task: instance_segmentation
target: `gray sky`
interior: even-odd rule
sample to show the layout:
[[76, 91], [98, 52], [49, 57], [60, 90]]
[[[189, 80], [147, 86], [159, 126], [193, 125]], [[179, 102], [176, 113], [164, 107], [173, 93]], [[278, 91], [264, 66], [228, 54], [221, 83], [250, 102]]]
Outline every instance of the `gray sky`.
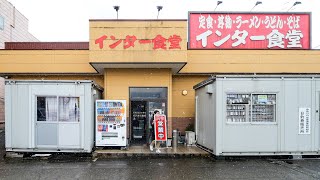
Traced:
[[[157, 19], [157, 12], [156, 5], [162, 5], [164, 9], [160, 11], [159, 19], [187, 19], [188, 11], [212, 11], [216, 8], [217, 0], [9, 0], [15, 7], [29, 19], [29, 31], [41, 41], [89, 41], [89, 19], [116, 19], [116, 12], [113, 8], [114, 5], [120, 5], [119, 15], [119, 19]], [[262, 4], [255, 7], [251, 12], [288, 12], [312, 12], [312, 48], [320, 49], [320, 13], [319, 9], [320, 5], [320, 0], [299, 0], [302, 3], [293, 7], [292, 6], [297, 0], [260, 0]], [[239, 11], [248, 12], [253, 8], [257, 0], [221, 0], [224, 2], [218, 6], [216, 11]]]

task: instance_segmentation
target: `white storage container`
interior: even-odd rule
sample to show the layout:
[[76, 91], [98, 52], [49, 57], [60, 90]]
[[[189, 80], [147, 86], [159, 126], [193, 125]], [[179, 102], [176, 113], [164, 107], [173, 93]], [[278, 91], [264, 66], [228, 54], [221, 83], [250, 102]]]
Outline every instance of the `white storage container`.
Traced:
[[94, 104], [96, 99], [100, 99], [102, 88], [96, 85], [91, 81], [36, 81], [28, 80], [24, 81], [20, 80], [6, 80], [5, 85], [5, 112], [6, 150], [16, 152], [91, 152], [94, 145]]
[[[216, 156], [245, 155], [291, 155], [295, 154], [312, 155], [317, 155], [320, 151], [319, 115], [320, 105], [320, 76], [313, 75], [224, 75], [220, 75], [209, 79], [195, 86], [196, 94], [196, 121], [195, 125], [196, 129], [197, 144], [207, 148]], [[207, 93], [207, 86], [213, 87], [211, 95]]]

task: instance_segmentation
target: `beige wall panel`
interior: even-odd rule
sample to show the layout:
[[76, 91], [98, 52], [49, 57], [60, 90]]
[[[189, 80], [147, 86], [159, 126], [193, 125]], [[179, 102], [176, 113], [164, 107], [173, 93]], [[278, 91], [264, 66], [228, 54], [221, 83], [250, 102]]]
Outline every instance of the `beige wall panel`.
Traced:
[[[171, 96], [172, 90], [172, 75], [170, 69], [105, 69], [105, 99], [122, 99], [127, 100], [127, 117], [129, 117], [129, 87], [167, 87], [168, 89], [168, 128], [169, 126], [168, 132], [172, 132], [172, 120], [171, 122], [172, 113], [171, 109], [172, 105], [172, 100]], [[169, 138], [171, 138], [171, 133], [169, 133]]]
[[10, 79], [25, 80], [91, 80], [93, 81], [102, 87], [104, 87], [104, 76], [102, 75], [14, 75], [10, 76]]
[[[187, 58], [187, 31], [186, 29], [187, 25], [186, 21], [90, 21], [90, 54], [89, 56], [90, 62], [186, 62]], [[154, 39], [157, 35], [161, 35], [167, 39], [173, 35], [179, 35], [183, 41], [179, 42], [181, 49], [169, 49], [170, 43], [166, 40], [166, 46], [167, 50], [158, 49], [154, 50], [153, 47], [153, 43], [147, 44], [140, 44], [137, 40], [144, 39]], [[125, 39], [127, 35], [135, 35], [137, 39], [135, 42], [135, 46], [124, 49], [124, 44], [123, 40], [116, 48], [112, 49], [108, 46], [116, 41], [110, 39], [111, 34], [117, 39]], [[100, 49], [98, 44], [95, 44], [95, 40], [104, 35], [109, 36], [104, 42], [104, 48]]]
[[106, 62], [111, 63], [127, 62], [125, 63], [132, 62], [167, 62], [171, 63], [176, 62], [186, 62], [187, 56], [186, 58], [186, 53], [179, 51], [107, 51], [97, 51], [93, 52], [90, 52], [90, 58], [91, 62]]
[[171, 99], [172, 93], [172, 75], [170, 69], [112, 69], [105, 69], [105, 99], [122, 99], [127, 100], [127, 117], [129, 117], [129, 87], [168, 87], [168, 116], [169, 132], [171, 132], [171, 122], [170, 120], [172, 116], [172, 97]]
[[91, 73], [96, 74], [96, 71], [92, 68], [90, 64], [0, 64], [0, 73], [4, 73], [8, 74], [15, 73]]
[[320, 64], [187, 64], [180, 73], [200, 73], [198, 72], [205, 73], [319, 73], [319, 70]]
[[89, 63], [88, 58], [88, 50], [27, 50], [0, 50], [0, 73], [96, 73], [96, 72]]
[[188, 50], [188, 63], [179, 73], [317, 73], [319, 72], [318, 68], [320, 64], [320, 51], [300, 50], [208, 50], [199, 51], [193, 50]]
[[[201, 82], [209, 77], [210, 76], [203, 75], [205, 76], [193, 75], [191, 76], [183, 75], [172, 76], [172, 117], [194, 117], [195, 109], [195, 104], [194, 106], [195, 98], [195, 92], [193, 88], [193, 86]], [[187, 90], [188, 94], [185, 96], [181, 95], [183, 90]]]

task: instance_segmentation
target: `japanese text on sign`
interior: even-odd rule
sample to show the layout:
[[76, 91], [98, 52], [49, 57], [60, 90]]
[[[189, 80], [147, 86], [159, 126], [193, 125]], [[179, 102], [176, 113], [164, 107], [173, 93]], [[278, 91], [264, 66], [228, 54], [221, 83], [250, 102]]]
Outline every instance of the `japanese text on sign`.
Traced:
[[[113, 49], [119, 46], [123, 46], [123, 49], [134, 48], [136, 44], [144, 45], [147, 44], [152, 44], [152, 46], [153, 50], [162, 49], [164, 50], [181, 49], [180, 44], [182, 40], [180, 36], [174, 34], [166, 38], [161, 35], [157, 35], [152, 39], [140, 39], [140, 40], [134, 35], [128, 35], [123, 39], [119, 39], [112, 35], [111, 36], [103, 35], [95, 40], [95, 44], [99, 45], [99, 49], [103, 49], [106, 45], [111, 49]], [[106, 44], [105, 40], [109, 40], [114, 41], [110, 44]]]
[[310, 134], [310, 130], [311, 126], [310, 127], [311, 108], [299, 108], [299, 134]]
[[166, 122], [166, 116], [164, 115], [155, 115], [155, 125], [154, 123], [155, 129], [155, 140], [158, 141], [166, 141], [167, 139]]
[[310, 47], [309, 33], [310, 27], [310, 14], [237, 14], [215, 13], [208, 13], [204, 14], [196, 13], [190, 13], [189, 20], [189, 48], [192, 49], [309, 49]]

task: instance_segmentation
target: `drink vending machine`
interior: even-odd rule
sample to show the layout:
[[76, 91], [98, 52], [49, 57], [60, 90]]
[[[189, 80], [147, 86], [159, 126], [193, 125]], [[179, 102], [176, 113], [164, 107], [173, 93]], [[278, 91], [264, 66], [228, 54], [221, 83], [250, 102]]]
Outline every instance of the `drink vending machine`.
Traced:
[[126, 117], [126, 100], [96, 100], [96, 146], [127, 146]]

